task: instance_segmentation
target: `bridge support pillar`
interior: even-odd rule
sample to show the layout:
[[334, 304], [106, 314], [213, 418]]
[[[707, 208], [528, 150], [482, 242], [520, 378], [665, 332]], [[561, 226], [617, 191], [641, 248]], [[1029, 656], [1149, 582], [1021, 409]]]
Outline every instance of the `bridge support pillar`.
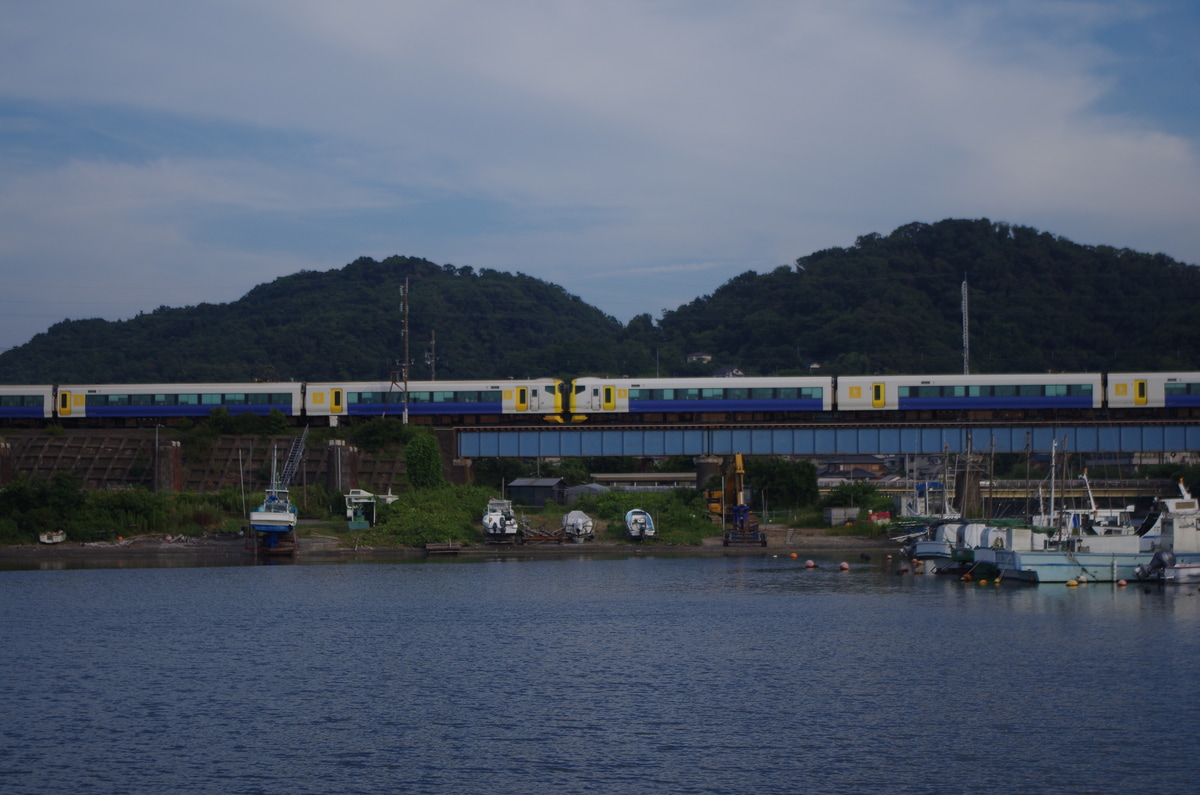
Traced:
[[177, 441], [170, 441], [157, 447], [155, 451], [153, 475], [153, 488], [154, 492], [163, 491], [178, 492], [182, 490], [183, 480], [182, 455], [181, 443]]
[[328, 442], [327, 453], [327, 487], [332, 491], [339, 493], [344, 493], [350, 490], [359, 488], [359, 449], [345, 444], [345, 440], [335, 439]]

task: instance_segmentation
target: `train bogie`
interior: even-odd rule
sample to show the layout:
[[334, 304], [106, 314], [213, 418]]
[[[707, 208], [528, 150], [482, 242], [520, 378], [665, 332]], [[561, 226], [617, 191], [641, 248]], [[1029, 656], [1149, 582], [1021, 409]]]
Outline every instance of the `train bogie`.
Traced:
[[1148, 408], [1189, 408], [1200, 407], [1200, 372], [1177, 372], [1173, 373], [1110, 373], [1107, 377], [1107, 399], [1109, 409]]
[[1102, 380], [1100, 374], [1039, 374], [1035, 375], [937, 375], [915, 376], [839, 376], [837, 384], [837, 406], [840, 411], [899, 411], [976, 410], [998, 410], [1092, 409], [1101, 407], [1103, 399]]
[[772, 414], [784, 412], [819, 412], [832, 410], [834, 390], [832, 377], [709, 377], [705, 378], [579, 378], [574, 381], [571, 410], [578, 414], [740, 414]]
[[251, 383], [247, 384], [136, 384], [114, 385], [62, 385], [57, 388], [55, 412], [60, 419], [163, 419], [189, 417], [206, 417], [215, 409], [222, 409], [233, 415], [249, 413], [266, 416], [276, 409], [288, 417], [299, 416], [302, 403], [302, 386], [298, 383]]
[[309, 418], [327, 418], [335, 425], [339, 419], [359, 416], [400, 416], [406, 411], [411, 416], [430, 418], [443, 417], [449, 418], [486, 415], [535, 417], [559, 413], [563, 410], [560, 383], [554, 379], [531, 380], [457, 381], [411, 381], [407, 383], [407, 400], [404, 383], [368, 382], [308, 383], [306, 388], [305, 411]]
[[52, 417], [54, 408], [54, 387], [50, 385], [1, 385], [0, 390], [0, 419], [9, 420], [44, 420]]

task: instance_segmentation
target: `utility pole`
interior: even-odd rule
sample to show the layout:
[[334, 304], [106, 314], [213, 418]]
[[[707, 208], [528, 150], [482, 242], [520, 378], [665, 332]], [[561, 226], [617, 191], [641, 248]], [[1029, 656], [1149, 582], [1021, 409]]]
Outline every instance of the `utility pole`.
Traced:
[[965, 272], [961, 288], [962, 331], [963, 367], [963, 375], [969, 375], [969, 347], [968, 284]]
[[435, 330], [431, 330], [431, 334], [430, 351], [426, 353], [425, 360], [430, 369], [431, 381], [436, 381], [436, 339]]

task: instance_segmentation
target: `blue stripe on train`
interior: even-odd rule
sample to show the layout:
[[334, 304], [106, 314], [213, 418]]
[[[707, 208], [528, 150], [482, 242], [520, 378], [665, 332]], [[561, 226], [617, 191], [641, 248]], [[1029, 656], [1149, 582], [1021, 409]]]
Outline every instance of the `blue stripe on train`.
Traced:
[[293, 416], [292, 404], [281, 404], [228, 405], [220, 404], [215, 405], [127, 406], [88, 406], [82, 411], [76, 410], [69, 416], [94, 418], [109, 417], [182, 417], [186, 416], [207, 417], [213, 409], [220, 408], [227, 410], [231, 416], [249, 413], [265, 416], [269, 415], [272, 409], [277, 409], [286, 416]]
[[1034, 397], [948, 397], [926, 398], [899, 398], [899, 409], [929, 410], [934, 409], [976, 409], [997, 408], [1001, 409], [1020, 408], [1055, 408], [1059, 409], [1078, 408], [1093, 408], [1093, 399], [1089, 397], [1055, 397], [1038, 396]]
[[[423, 403], [408, 403], [408, 414], [435, 415], [453, 414], [458, 415], [481, 414], [503, 414], [503, 404], [498, 402], [459, 403], [447, 402], [439, 403], [421, 402]], [[347, 414], [354, 416], [382, 416], [385, 412], [389, 416], [399, 416], [404, 410], [404, 403], [351, 403], [347, 405]], [[537, 411], [530, 413], [546, 413]]]
[[631, 413], [682, 412], [731, 411], [824, 411], [823, 399], [819, 398], [809, 399], [757, 399], [733, 400], [719, 399], [693, 400], [629, 400], [629, 409]]

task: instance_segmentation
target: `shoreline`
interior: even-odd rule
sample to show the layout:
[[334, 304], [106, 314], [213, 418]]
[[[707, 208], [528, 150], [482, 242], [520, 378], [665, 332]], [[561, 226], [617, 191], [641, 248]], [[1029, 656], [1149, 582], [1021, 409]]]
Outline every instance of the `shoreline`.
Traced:
[[[733, 555], [754, 555], [808, 552], [818, 553], [843, 551], [861, 553], [874, 549], [886, 554], [900, 548], [884, 536], [834, 536], [775, 530], [770, 534], [766, 548], [758, 544], [724, 546], [720, 536], [705, 538], [700, 546], [656, 544], [646, 545], [606, 540], [580, 543], [507, 545], [480, 543], [467, 545], [450, 554], [432, 554], [419, 547], [342, 546], [345, 540], [334, 536], [314, 535], [300, 538], [298, 558], [324, 561], [399, 558], [511, 557], [551, 557], [580, 554], [660, 554], [706, 556]], [[161, 556], [199, 558], [251, 557], [243, 537], [184, 537], [142, 536], [116, 542], [29, 544], [0, 547], [0, 562], [75, 561], [123, 557], [144, 558]], [[287, 562], [295, 558], [276, 559]]]

